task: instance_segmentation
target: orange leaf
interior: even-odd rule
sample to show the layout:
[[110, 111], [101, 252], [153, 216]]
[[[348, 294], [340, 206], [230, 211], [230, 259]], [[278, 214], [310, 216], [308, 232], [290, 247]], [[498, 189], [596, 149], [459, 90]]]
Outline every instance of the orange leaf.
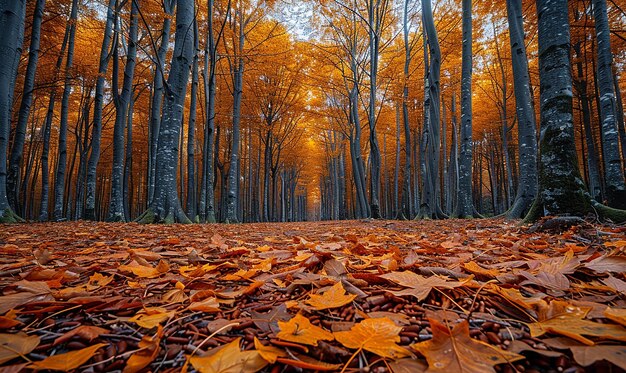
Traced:
[[97, 350], [108, 345], [105, 343], [101, 343], [79, 350], [65, 353], [48, 357], [41, 361], [34, 362], [31, 367], [38, 370], [42, 369], [64, 371], [66, 372], [78, 368], [93, 357]]
[[604, 316], [611, 320], [620, 324], [623, 326], [626, 326], [626, 309], [607, 308], [604, 312]]
[[12, 309], [4, 316], [0, 316], [0, 329], [9, 329], [15, 326], [22, 324], [20, 321], [16, 320], [17, 315], [16, 311]]
[[278, 338], [283, 340], [315, 346], [319, 340], [334, 340], [333, 334], [321, 328], [311, 324], [309, 320], [300, 314], [298, 314], [286, 322], [278, 321], [280, 332], [276, 334]]
[[221, 347], [214, 352], [210, 350], [210, 355], [201, 357], [195, 356], [190, 357], [189, 360], [193, 367], [201, 373], [229, 373], [242, 372], [251, 373], [256, 372], [264, 368], [269, 363], [261, 357], [259, 352], [255, 350], [249, 351], [241, 351], [239, 346], [241, 338], [237, 338], [230, 343]]
[[500, 271], [496, 269], [487, 269], [480, 266], [475, 262], [471, 261], [464, 264], [463, 265], [464, 269], [471, 273], [476, 275], [479, 276], [483, 276], [489, 278], [494, 278], [499, 275], [500, 275]]
[[159, 346], [163, 333], [163, 329], [159, 324], [157, 331], [154, 336], [145, 335], [139, 343], [138, 345], [140, 349], [132, 355], [129, 358], [123, 371], [123, 373], [134, 373], [140, 371], [151, 363], [155, 359], [159, 352]]
[[219, 303], [215, 297], [210, 297], [198, 302], [194, 302], [189, 305], [188, 309], [192, 311], [198, 311], [202, 312], [211, 313], [220, 312]]
[[397, 358], [409, 356], [410, 352], [396, 344], [400, 339], [399, 334], [403, 327], [397, 327], [394, 322], [384, 316], [383, 318], [374, 318], [366, 319], [355, 325], [348, 331], [335, 332], [334, 335], [337, 341], [349, 348], [356, 349], [363, 349], [374, 353], [382, 357], [389, 358]]
[[303, 355], [292, 353], [297, 359], [278, 357], [277, 360], [278, 363], [289, 365], [307, 370], [314, 371], [334, 371], [338, 370], [342, 366], [339, 364], [332, 364], [317, 360], [313, 358]]
[[255, 336], [254, 341], [255, 348], [259, 353], [263, 359], [265, 359], [268, 363], [273, 364], [275, 363], [277, 358], [287, 356], [287, 353], [283, 350], [277, 347], [273, 346], [266, 346], [261, 343]]
[[452, 289], [464, 285], [469, 279], [462, 282], [456, 281], [448, 281], [440, 277], [436, 276], [425, 277], [414, 273], [410, 271], [406, 271], [402, 272], [392, 272], [379, 276], [402, 286], [409, 288], [401, 291], [392, 291], [390, 292], [397, 296], [413, 296], [420, 301], [425, 299], [433, 288], [441, 288]]
[[175, 314], [175, 311], [167, 311], [167, 309], [160, 307], [147, 307], [131, 318], [127, 321], [134, 322], [140, 326], [148, 329], [153, 328], [160, 324], [163, 321], [167, 320]]
[[433, 337], [431, 340], [425, 341], [410, 346], [427, 358], [429, 366], [428, 372], [450, 372], [454, 371], [463, 372], [495, 372], [494, 365], [525, 359], [524, 356], [506, 351], [477, 340], [471, 338], [469, 334], [469, 325], [465, 319], [451, 330], [444, 325], [433, 319], [429, 319]]
[[37, 336], [29, 336], [22, 332], [15, 334], [0, 334], [0, 365], [14, 358], [28, 354], [39, 345], [41, 339]]
[[321, 310], [341, 307], [352, 302], [357, 296], [352, 294], [348, 295], [342, 285], [341, 281], [339, 281], [329, 289], [321, 295], [317, 294], [311, 294], [309, 299], [304, 303], [306, 303], [312, 306], [317, 310]]
[[119, 270], [127, 272], [131, 272], [137, 276], [144, 278], [156, 278], [169, 271], [169, 265], [165, 260], [160, 260], [159, 264], [155, 267], [146, 266], [140, 265], [123, 265], [119, 266]]

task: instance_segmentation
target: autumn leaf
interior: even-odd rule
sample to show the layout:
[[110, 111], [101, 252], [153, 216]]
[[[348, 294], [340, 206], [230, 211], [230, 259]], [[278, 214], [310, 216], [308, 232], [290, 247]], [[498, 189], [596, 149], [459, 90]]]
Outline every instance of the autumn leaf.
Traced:
[[576, 362], [586, 367], [591, 365], [598, 361], [604, 360], [608, 361], [626, 371], [626, 346], [620, 346], [602, 345], [600, 346], [586, 346], [582, 347], [576, 346], [570, 347], [570, 349]]
[[288, 365], [303, 369], [306, 371], [334, 371], [338, 370], [342, 366], [339, 364], [332, 364], [317, 360], [306, 355], [296, 354], [298, 353], [292, 353], [292, 357], [278, 357], [276, 362]]
[[9, 329], [15, 326], [22, 324], [19, 320], [16, 319], [17, 315], [17, 313], [14, 309], [10, 309], [5, 316], [0, 316], [0, 329]]
[[465, 320], [454, 326], [452, 330], [435, 320], [429, 318], [433, 339], [411, 345], [411, 347], [427, 358], [429, 366], [428, 372], [465, 372], [472, 373], [495, 372], [494, 365], [511, 362], [524, 359], [524, 356], [506, 351], [478, 340], [472, 339], [469, 334], [469, 323]]
[[268, 346], [263, 345], [255, 336], [254, 341], [255, 348], [259, 353], [263, 359], [265, 359], [268, 363], [273, 364], [275, 363], [277, 358], [287, 356], [287, 354], [284, 350], [270, 345]]
[[97, 350], [108, 345], [105, 343], [101, 343], [86, 348], [61, 354], [51, 356], [41, 361], [34, 362], [31, 367], [38, 370], [43, 369], [61, 371], [66, 372], [77, 368], [81, 366], [93, 357]]
[[463, 286], [468, 280], [462, 282], [458, 281], [448, 281], [438, 276], [425, 277], [410, 271], [406, 271], [402, 272], [392, 272], [382, 275], [381, 277], [405, 287], [410, 288], [400, 291], [389, 291], [396, 296], [413, 296], [420, 301], [424, 300], [429, 294], [433, 288], [440, 288], [453, 289], [460, 286]]
[[99, 273], [96, 273], [91, 276], [90, 276], [88, 284], [90, 286], [94, 289], [96, 288], [103, 287], [107, 285], [113, 281], [113, 276], [105, 276]]
[[333, 340], [334, 338], [333, 334], [321, 328], [311, 324], [309, 320], [300, 314], [298, 314], [286, 322], [278, 321], [280, 332], [276, 334], [278, 338], [283, 340], [315, 346], [319, 340]]
[[496, 269], [487, 269], [478, 265], [475, 261], [471, 261], [463, 264], [463, 268], [467, 271], [478, 276], [489, 278], [494, 278], [500, 275], [500, 271]]
[[196, 311], [208, 313], [213, 313], [220, 312], [219, 302], [218, 302], [217, 298], [213, 297], [209, 297], [200, 301], [191, 303], [187, 308], [192, 311]]
[[14, 358], [28, 354], [38, 346], [40, 342], [40, 337], [33, 335], [29, 336], [22, 332], [15, 334], [0, 334], [0, 365]]
[[383, 318], [372, 318], [366, 319], [355, 325], [348, 331], [337, 332], [333, 333], [336, 340], [346, 347], [353, 349], [363, 349], [374, 353], [382, 357], [391, 358], [399, 358], [408, 356], [412, 353], [396, 344], [401, 341], [399, 334], [403, 327], [397, 327], [394, 322], [384, 316]]
[[167, 309], [160, 307], [146, 307], [138, 313], [127, 321], [134, 322], [144, 328], [154, 328], [162, 322], [172, 317], [175, 313], [175, 311], [167, 311]]
[[548, 309], [542, 312], [541, 321], [528, 324], [530, 331], [531, 337], [538, 337], [548, 332], [562, 335], [576, 340], [587, 345], [593, 345], [595, 342], [583, 336], [591, 336], [603, 339], [609, 339], [622, 341], [626, 341], [626, 329], [619, 325], [609, 324], [603, 324], [583, 319], [590, 310], [569, 305], [565, 302], [557, 301], [553, 301]]
[[122, 373], [135, 373], [140, 371], [149, 365], [155, 359], [159, 352], [160, 347], [159, 347], [161, 339], [163, 335], [163, 328], [159, 325], [154, 336], [144, 335], [142, 339], [138, 344], [139, 350], [130, 356]]
[[322, 294], [311, 294], [309, 299], [305, 301], [305, 302], [317, 310], [321, 310], [341, 307], [352, 302], [356, 297], [356, 295], [348, 295], [342, 285], [341, 281], [338, 282]]
[[158, 265], [155, 267], [140, 265], [122, 265], [117, 268], [121, 271], [130, 272], [139, 277], [146, 278], [156, 278], [169, 271], [169, 264], [164, 260], [160, 260]]
[[71, 339], [72, 337], [77, 336], [81, 337], [81, 338], [90, 342], [96, 338], [103, 334], [109, 333], [110, 331], [106, 329], [94, 326], [85, 325], [81, 325], [59, 337], [54, 341], [53, 346], [58, 345]]
[[30, 302], [39, 301], [53, 300], [50, 287], [44, 282], [34, 282], [23, 280], [16, 283], [17, 287], [18, 293], [2, 296], [0, 296], [0, 314], [4, 314], [8, 311], [12, 309]]
[[236, 338], [235, 340], [221, 347], [216, 351], [206, 356], [201, 357], [197, 356], [193, 356], [189, 358], [191, 365], [197, 370], [202, 373], [223, 373], [256, 372], [264, 368], [268, 363], [261, 355], [258, 351], [254, 350], [250, 351], [241, 351], [239, 345], [242, 338]]
[[604, 312], [604, 316], [613, 321], [622, 325], [622, 326], [626, 326], [626, 309], [620, 308], [621, 309], [613, 308], [607, 308]]

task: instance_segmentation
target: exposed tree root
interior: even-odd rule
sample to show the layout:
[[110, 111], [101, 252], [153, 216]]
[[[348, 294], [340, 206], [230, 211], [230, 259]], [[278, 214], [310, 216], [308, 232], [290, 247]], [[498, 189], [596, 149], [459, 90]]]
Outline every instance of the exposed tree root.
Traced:
[[562, 232], [574, 226], [579, 225], [586, 225], [588, 224], [585, 220], [580, 217], [574, 216], [560, 216], [558, 217], [545, 217], [541, 219], [532, 226], [529, 230], [530, 233], [539, 232], [551, 231], [552, 232]]
[[21, 223], [25, 222], [25, 220], [20, 217], [16, 214], [15, 214], [11, 208], [7, 208], [1, 216], [0, 214], [0, 223], [6, 224]]
[[165, 217], [159, 216], [154, 210], [154, 208], [150, 207], [144, 213], [134, 220], [136, 222], [140, 224], [172, 224], [177, 223], [186, 224], [190, 224], [194, 223], [183, 213], [182, 209], [174, 209], [174, 211], [170, 210]]

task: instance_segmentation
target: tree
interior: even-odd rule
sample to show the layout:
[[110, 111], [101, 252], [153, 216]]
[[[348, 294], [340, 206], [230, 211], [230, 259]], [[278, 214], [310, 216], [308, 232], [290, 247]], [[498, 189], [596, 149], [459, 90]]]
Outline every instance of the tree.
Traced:
[[598, 82], [600, 98], [600, 109], [602, 128], [602, 141], [605, 187], [605, 192], [609, 206], [620, 208], [626, 208], [626, 186], [624, 178], [624, 169], [620, 158], [618, 129], [617, 124], [617, 107], [613, 71], [613, 59], [611, 50], [609, 25], [606, 0], [593, 0], [593, 5], [598, 54], [597, 61]]
[[542, 216], [557, 215], [568, 215], [583, 216], [595, 210], [603, 217], [616, 221], [626, 221], [626, 211], [613, 209], [593, 202], [588, 192], [579, 171], [574, 136], [572, 105], [572, 80], [570, 68], [570, 32], [567, 0], [537, 0], [537, 13], [539, 28], [539, 51], [541, 119], [539, 173], [539, 187], [536, 199], [525, 220], [532, 221]]
[[514, 82], [518, 125], [519, 173], [519, 178], [517, 192], [514, 203], [507, 213], [508, 218], [521, 218], [527, 213], [536, 196], [537, 190], [537, 148], [535, 112], [531, 93], [527, 54], [524, 39], [524, 35], [522, 11], [522, 0], [507, 0], [507, 8]]
[[11, 106], [13, 99], [17, 70], [21, 56], [24, 31], [26, 4], [26, 0], [0, 1], [0, 28], [4, 34], [0, 41], [0, 57], [3, 61], [0, 65], [0, 222], [15, 222], [21, 220], [13, 211], [9, 204], [7, 193], [7, 153], [11, 113]]
[[457, 201], [455, 215], [461, 217], [470, 217], [474, 215], [474, 209], [472, 199], [472, 105], [472, 43], [473, 39], [472, 34], [472, 0], [463, 0], [462, 5], [463, 12], [462, 71], [461, 106], [461, 126], [460, 131], [461, 135], [460, 152], [458, 167], [458, 188]]
[[188, 80], [194, 52], [194, 33], [193, 28], [195, 13], [194, 0], [178, 0], [176, 12], [176, 28], [174, 50], [171, 61], [163, 109], [163, 114], [158, 139], [158, 148], [156, 156], [156, 182], [154, 196], [148, 208], [136, 221], [143, 223], [161, 222], [170, 223], [177, 222], [186, 223], [191, 222], [184, 212], [181, 205], [177, 190], [177, 167], [179, 140], [182, 126], [183, 112]]

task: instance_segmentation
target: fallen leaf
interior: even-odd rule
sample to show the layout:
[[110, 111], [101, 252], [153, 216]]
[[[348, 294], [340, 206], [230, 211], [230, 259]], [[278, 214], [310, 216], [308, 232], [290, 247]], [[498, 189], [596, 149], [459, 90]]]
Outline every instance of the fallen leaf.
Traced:
[[325, 330], [310, 323], [309, 319], [297, 313], [293, 318], [286, 322], [278, 321], [280, 332], [276, 334], [278, 338], [283, 340], [315, 346], [319, 340], [333, 340], [334, 338], [333, 334]]
[[382, 318], [374, 318], [366, 319], [355, 325], [348, 331], [337, 332], [333, 333], [336, 340], [346, 347], [353, 349], [363, 349], [374, 353], [382, 357], [395, 359], [408, 356], [412, 353], [397, 344], [400, 340], [399, 332], [403, 329], [386, 317]]
[[308, 304], [317, 310], [321, 310], [341, 307], [352, 302], [356, 297], [356, 295], [348, 295], [345, 290], [340, 280], [329, 289], [320, 295], [321, 294], [311, 294], [309, 299], [304, 302]]
[[139, 277], [146, 278], [156, 278], [169, 271], [169, 264], [164, 260], [160, 260], [158, 265], [155, 267], [139, 265], [122, 265], [117, 268], [121, 271], [131, 272]]
[[458, 324], [451, 330], [443, 324], [431, 319], [430, 322], [433, 338], [430, 340], [411, 345], [411, 347], [427, 358], [429, 367], [428, 372], [481, 372], [495, 372], [494, 365], [511, 362], [524, 359], [524, 356], [506, 351], [478, 340], [472, 339], [469, 334], [469, 324], [465, 320]]
[[219, 303], [216, 297], [209, 297], [199, 302], [194, 302], [189, 305], [188, 309], [192, 311], [196, 311], [208, 313], [213, 313], [220, 312]]
[[14, 309], [10, 309], [5, 316], [0, 316], [0, 329], [9, 329], [15, 326], [22, 324], [19, 320], [16, 319], [17, 315], [17, 313]]
[[608, 308], [607, 307], [604, 311], [604, 316], [609, 319], [622, 325], [622, 326], [626, 326], [626, 309]]
[[0, 296], [0, 314], [4, 314], [8, 311], [12, 309], [31, 302], [53, 300], [49, 286], [44, 282], [34, 282], [23, 280], [16, 283], [17, 287], [17, 290], [22, 291], [17, 293], [3, 296]]
[[500, 275], [500, 271], [496, 269], [487, 269], [480, 266], [474, 261], [471, 261], [463, 264], [463, 268], [469, 272], [478, 276], [489, 278], [494, 278], [499, 275]]
[[615, 256], [606, 255], [597, 258], [585, 264], [585, 267], [590, 269], [598, 273], [604, 273], [609, 272], [618, 273], [622, 273], [626, 272], [626, 256]]
[[140, 326], [144, 328], [150, 329], [155, 327], [164, 321], [172, 317], [175, 313], [175, 311], [168, 311], [167, 309], [160, 307], [146, 307], [138, 313], [127, 321], [134, 322]]
[[122, 373], [135, 373], [140, 371], [149, 365], [155, 359], [159, 352], [161, 339], [163, 335], [163, 328], [159, 325], [156, 333], [152, 336], [144, 335], [142, 339], [138, 344], [139, 350], [130, 356]]
[[622, 369], [626, 370], [626, 346], [615, 346], [601, 345], [599, 346], [571, 347], [570, 349], [576, 362], [584, 366], [588, 366], [598, 361], [603, 360], [609, 361]]
[[42, 369], [62, 371], [66, 372], [80, 367], [94, 356], [97, 350], [108, 345], [105, 343], [101, 343], [86, 348], [61, 354], [51, 356], [41, 361], [34, 362], [30, 367], [38, 370]]
[[74, 336], [78, 336], [87, 341], [91, 342], [102, 334], [106, 334], [110, 332], [109, 330], [102, 328], [94, 326], [82, 325], [75, 328], [54, 340], [53, 347], [69, 340]]
[[317, 360], [308, 356], [295, 353], [292, 352], [293, 358], [279, 357], [277, 358], [277, 362], [288, 365], [307, 370], [308, 371], [334, 371], [338, 370], [342, 366], [339, 364], [332, 364]]
[[15, 334], [0, 334], [0, 365], [14, 358], [28, 354], [40, 344], [40, 337], [34, 335], [30, 336], [22, 332]]
[[265, 359], [268, 363], [273, 364], [275, 363], [277, 358], [287, 356], [287, 354], [284, 350], [270, 345], [268, 346], [263, 345], [255, 336], [254, 341], [255, 348], [259, 353], [263, 359]]
[[410, 288], [400, 291], [389, 291], [396, 296], [413, 296], [420, 301], [424, 300], [429, 294], [433, 288], [440, 288], [453, 289], [463, 285], [467, 282], [449, 281], [435, 275], [428, 277], [421, 276], [409, 271], [405, 271], [403, 272], [392, 272], [382, 275], [381, 277], [405, 287]]
[[235, 340], [221, 347], [215, 352], [207, 356], [200, 357], [198, 356], [193, 356], [189, 358], [191, 365], [197, 370], [202, 373], [223, 373], [256, 372], [264, 368], [269, 363], [262, 358], [259, 352], [255, 350], [249, 351], [241, 351], [239, 345], [242, 338], [236, 338]]

